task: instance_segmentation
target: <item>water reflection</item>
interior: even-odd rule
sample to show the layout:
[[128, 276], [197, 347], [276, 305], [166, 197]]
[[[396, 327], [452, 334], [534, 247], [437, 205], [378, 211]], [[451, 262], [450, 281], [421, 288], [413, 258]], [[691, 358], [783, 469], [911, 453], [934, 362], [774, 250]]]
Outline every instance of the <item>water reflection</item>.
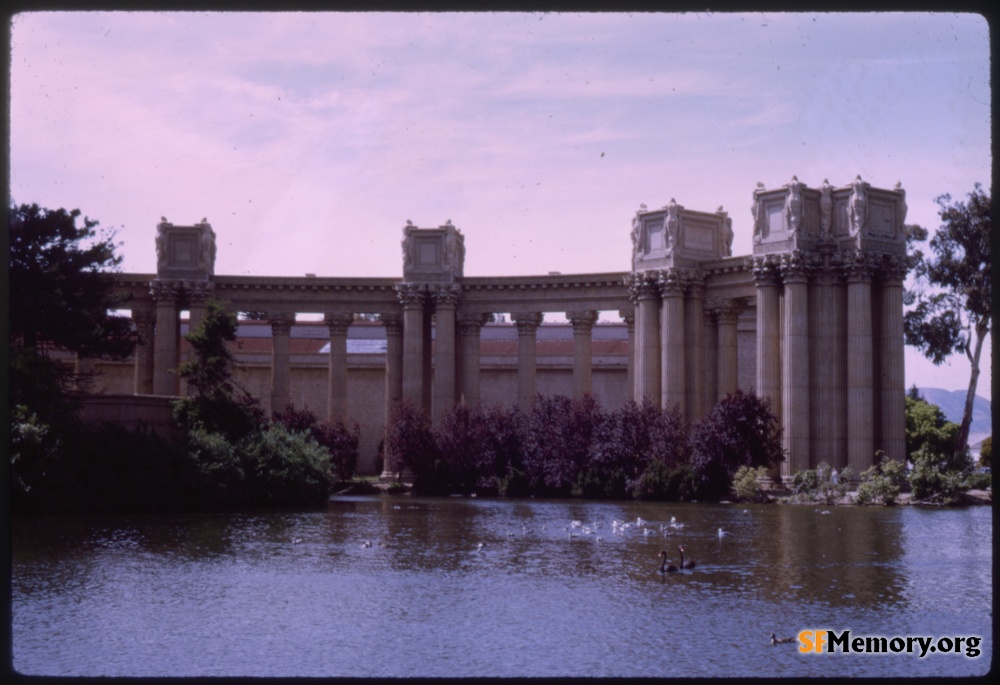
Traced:
[[[826, 675], [954, 675], [986, 672], [992, 650], [992, 522], [989, 510], [862, 509], [846, 507], [702, 505], [448, 498], [348, 497], [333, 500], [325, 510], [133, 516], [29, 517], [14, 520], [13, 597], [15, 666], [24, 672], [43, 675], [503, 676]], [[817, 627], [913, 635], [984, 635], [984, 659], [975, 662], [958, 656], [811, 660], [790, 649], [772, 650], [766, 636]], [[656, 573], [661, 548], [676, 564], [681, 543], [698, 568], [663, 577]]]

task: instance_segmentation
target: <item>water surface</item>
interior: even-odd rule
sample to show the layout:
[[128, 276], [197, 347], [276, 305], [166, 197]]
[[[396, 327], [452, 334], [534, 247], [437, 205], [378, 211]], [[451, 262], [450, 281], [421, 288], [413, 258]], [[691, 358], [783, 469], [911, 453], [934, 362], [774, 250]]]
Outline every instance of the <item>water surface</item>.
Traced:
[[[321, 511], [17, 517], [13, 523], [13, 652], [15, 669], [24, 674], [67, 676], [333, 676], [337, 677], [604, 676], [955, 676], [987, 673], [992, 661], [992, 521], [990, 508], [944, 509], [625, 503], [372, 496], [335, 498]], [[770, 646], [769, 634], [792, 636], [805, 629], [827, 628], [864, 636], [980, 636], [982, 654], [877, 655], [799, 654], [796, 644]], [[656, 553], [665, 548], [676, 564], [678, 543], [698, 562], [695, 569], [662, 577]]]

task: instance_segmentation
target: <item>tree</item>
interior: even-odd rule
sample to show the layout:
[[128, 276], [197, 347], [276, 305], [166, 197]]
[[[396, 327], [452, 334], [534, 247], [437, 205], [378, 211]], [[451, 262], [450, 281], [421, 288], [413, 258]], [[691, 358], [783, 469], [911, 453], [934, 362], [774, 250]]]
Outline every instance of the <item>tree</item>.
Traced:
[[209, 299], [201, 325], [185, 336], [192, 348], [192, 359], [182, 364], [177, 371], [195, 390], [194, 396], [178, 399], [174, 406], [174, 415], [178, 422], [189, 431], [200, 428], [212, 433], [221, 433], [231, 442], [236, 442], [266, 422], [266, 416], [257, 399], [235, 383], [232, 377], [235, 360], [226, 343], [235, 341], [237, 329], [236, 316], [228, 311], [223, 303]]
[[87, 357], [122, 359], [131, 354], [137, 341], [128, 318], [109, 313], [125, 304], [126, 299], [115, 292], [115, 275], [121, 262], [113, 232], [98, 230], [99, 222], [85, 217], [79, 227], [80, 210], [49, 210], [32, 203], [9, 207], [9, 229], [10, 251], [8, 304], [10, 308], [9, 334], [12, 405], [29, 406], [47, 421], [59, 398], [77, 379], [72, 372], [47, 355], [50, 350], [59, 348]]
[[769, 400], [738, 389], [718, 403], [704, 420], [694, 426], [691, 435], [692, 465], [699, 479], [700, 495], [708, 500], [729, 496], [733, 478], [740, 466], [773, 468], [784, 460], [780, 425], [772, 410]]
[[[919, 250], [914, 251], [914, 288], [905, 292], [904, 303], [914, 307], [904, 314], [904, 332], [906, 343], [916, 347], [936, 365], [955, 352], [963, 352], [970, 362], [971, 371], [962, 422], [951, 449], [956, 456], [966, 449], [976, 389], [980, 373], [980, 361], [983, 344], [990, 331], [991, 303], [991, 195], [977, 183], [965, 202], [954, 202], [948, 193], [937, 198], [942, 224], [929, 244], [932, 255], [926, 256]], [[926, 239], [928, 232], [919, 226], [911, 226], [909, 242], [915, 244]]]

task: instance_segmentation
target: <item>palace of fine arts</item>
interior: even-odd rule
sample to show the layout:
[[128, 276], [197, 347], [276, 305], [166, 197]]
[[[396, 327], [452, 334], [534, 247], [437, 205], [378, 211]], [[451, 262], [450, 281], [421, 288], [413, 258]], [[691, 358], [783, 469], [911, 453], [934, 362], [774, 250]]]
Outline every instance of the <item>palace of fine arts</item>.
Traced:
[[[700, 421], [719, 400], [739, 389], [769, 398], [781, 424], [786, 460], [780, 468], [783, 477], [825, 463], [860, 474], [871, 466], [877, 450], [904, 462], [903, 281], [907, 273], [905, 190], [872, 187], [859, 176], [810, 186], [794, 177], [785, 184], [746, 189], [753, 209], [736, 219], [723, 209], [685, 207], [678, 197], [655, 209], [642, 205], [633, 217], [621, 217], [622, 271], [610, 273], [465, 276], [465, 250], [476, 250], [475, 225], [417, 226], [408, 221], [402, 229], [402, 278], [347, 278], [308, 274], [297, 278], [215, 274], [216, 236], [208, 219], [187, 226], [162, 219], [149, 234], [158, 259], [156, 274], [119, 273], [119, 288], [130, 296], [128, 307], [142, 342], [128, 362], [76, 359], [77, 367], [97, 372], [84, 417], [154, 425], [170, 421], [170, 399], [190, 392], [176, 370], [190, 350], [182, 335], [197, 326], [210, 299], [224, 302], [231, 311], [254, 315], [239, 321], [236, 379], [274, 411], [293, 403], [325, 418], [351, 418], [361, 425], [359, 473], [373, 474], [386, 417], [405, 398], [437, 419], [456, 404], [530, 406], [537, 395], [592, 396], [607, 408], [649, 398], [664, 408], [678, 407], [685, 421]], [[733, 230], [753, 230], [752, 254], [732, 255]], [[542, 322], [546, 313], [565, 316], [565, 322]]]

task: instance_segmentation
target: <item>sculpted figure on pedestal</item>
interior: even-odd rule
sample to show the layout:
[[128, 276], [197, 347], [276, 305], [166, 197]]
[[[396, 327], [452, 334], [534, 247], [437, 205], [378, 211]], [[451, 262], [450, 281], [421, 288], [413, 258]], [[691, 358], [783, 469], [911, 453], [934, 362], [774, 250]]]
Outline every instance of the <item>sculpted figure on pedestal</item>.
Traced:
[[798, 231], [801, 224], [802, 210], [802, 189], [805, 185], [797, 179], [797, 176], [793, 176], [792, 181], [785, 186], [788, 188], [785, 210], [790, 234], [795, 235]]
[[867, 216], [867, 206], [866, 189], [867, 185], [858, 175], [852, 183], [852, 194], [850, 200], [849, 209], [850, 231], [852, 237], [858, 236], [865, 227]]
[[832, 226], [832, 211], [833, 207], [832, 190], [832, 186], [826, 178], [824, 180], [820, 190], [821, 194], [820, 201], [820, 219], [821, 237], [825, 239], [829, 237]]

